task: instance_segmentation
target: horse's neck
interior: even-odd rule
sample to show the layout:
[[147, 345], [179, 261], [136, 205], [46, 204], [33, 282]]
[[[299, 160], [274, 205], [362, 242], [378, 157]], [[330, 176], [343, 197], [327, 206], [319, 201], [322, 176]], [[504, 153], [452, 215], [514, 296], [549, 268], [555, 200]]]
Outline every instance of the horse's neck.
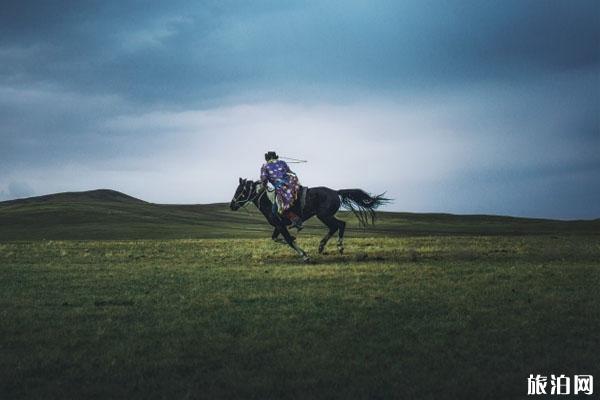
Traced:
[[268, 197], [266, 193], [264, 193], [261, 195], [256, 199], [254, 201], [255, 206], [267, 217], [271, 214], [272, 204]]

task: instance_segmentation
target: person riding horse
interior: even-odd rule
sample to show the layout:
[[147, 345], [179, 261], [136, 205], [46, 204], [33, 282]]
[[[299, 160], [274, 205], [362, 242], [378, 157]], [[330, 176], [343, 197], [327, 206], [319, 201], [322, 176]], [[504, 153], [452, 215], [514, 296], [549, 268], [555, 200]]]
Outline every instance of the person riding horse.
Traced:
[[[306, 263], [311, 258], [299, 247], [294, 238], [289, 232], [286, 225], [287, 220], [279, 216], [285, 213], [289, 220], [301, 227], [301, 221], [310, 219], [315, 216], [328, 228], [328, 233], [320, 240], [318, 250], [322, 254], [326, 245], [337, 231], [338, 237], [337, 247], [340, 254], [344, 253], [344, 235], [346, 222], [335, 217], [341, 206], [352, 212], [362, 227], [374, 222], [375, 218], [375, 210], [379, 207], [392, 201], [382, 195], [372, 195], [361, 189], [346, 189], [334, 190], [325, 186], [307, 188], [303, 195], [301, 217], [291, 211], [294, 202], [299, 195], [300, 189], [297, 176], [291, 171], [285, 162], [279, 161], [276, 152], [268, 152], [265, 156], [266, 164], [261, 167], [261, 179], [257, 181], [239, 178], [239, 183], [230, 204], [230, 210], [235, 211], [252, 202], [266, 219], [268, 223], [274, 227], [272, 239], [277, 242], [279, 235], [283, 236], [283, 241], [298, 253]], [[276, 199], [271, 199], [266, 193], [265, 187], [269, 181], [276, 187]]]
[[276, 200], [273, 206], [273, 213], [280, 216], [285, 215], [292, 223], [299, 231], [303, 228], [302, 219], [290, 209], [294, 204], [298, 196], [300, 186], [298, 178], [296, 174], [292, 172], [286, 162], [280, 159], [274, 151], [270, 151], [265, 154], [266, 163], [261, 166], [260, 179], [265, 189], [268, 181], [274, 186], [276, 194]]

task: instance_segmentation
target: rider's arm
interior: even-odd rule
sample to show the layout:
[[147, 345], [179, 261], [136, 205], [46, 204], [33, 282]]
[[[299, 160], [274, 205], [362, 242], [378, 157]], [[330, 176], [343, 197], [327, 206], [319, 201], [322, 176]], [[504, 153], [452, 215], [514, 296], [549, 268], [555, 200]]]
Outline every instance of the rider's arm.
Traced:
[[268, 174], [266, 166], [266, 164], [263, 164], [262, 168], [261, 166], [260, 180], [264, 187], [267, 184], [268, 180]]
[[296, 174], [290, 169], [288, 165], [285, 161], [281, 161], [283, 170], [285, 174], [290, 175], [296, 176]]
[[280, 160], [281, 166], [283, 169], [284, 174], [286, 174], [292, 172], [289, 167], [287, 163], [284, 161]]

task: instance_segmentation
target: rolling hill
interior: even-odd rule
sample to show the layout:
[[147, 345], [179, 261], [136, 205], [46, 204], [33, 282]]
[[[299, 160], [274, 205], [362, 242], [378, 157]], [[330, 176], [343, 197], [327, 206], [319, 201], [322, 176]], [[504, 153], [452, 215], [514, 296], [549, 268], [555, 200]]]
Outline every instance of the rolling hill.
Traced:
[[[219, 238], [236, 237], [267, 237], [272, 230], [255, 208], [251, 206], [233, 213], [226, 203], [198, 205], [170, 205], [150, 203], [113, 190], [101, 189], [90, 191], [61, 193], [15, 200], [0, 202], [0, 241], [28, 240], [95, 239]], [[600, 234], [600, 220], [586, 221], [563, 221], [482, 215], [420, 214], [412, 213], [380, 212], [375, 226], [362, 229], [352, 215], [347, 212], [340, 212], [340, 218], [349, 221], [348, 236], [398, 235], [483, 234], [551, 234], [558, 233], [581, 234]], [[325, 229], [317, 219], [310, 221], [302, 234], [323, 234]]]

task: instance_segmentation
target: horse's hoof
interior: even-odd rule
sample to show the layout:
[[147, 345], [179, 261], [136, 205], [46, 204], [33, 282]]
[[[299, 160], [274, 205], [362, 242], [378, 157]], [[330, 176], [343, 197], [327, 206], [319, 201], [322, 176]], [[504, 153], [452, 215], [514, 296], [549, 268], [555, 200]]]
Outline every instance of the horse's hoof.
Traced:
[[306, 256], [303, 257], [303, 262], [306, 263], [310, 263], [312, 261], [310, 257]]
[[319, 254], [322, 254], [324, 250], [324, 246], [319, 246], [318, 251]]
[[344, 252], [344, 248], [339, 248], [338, 250], [340, 255], [343, 255]]

